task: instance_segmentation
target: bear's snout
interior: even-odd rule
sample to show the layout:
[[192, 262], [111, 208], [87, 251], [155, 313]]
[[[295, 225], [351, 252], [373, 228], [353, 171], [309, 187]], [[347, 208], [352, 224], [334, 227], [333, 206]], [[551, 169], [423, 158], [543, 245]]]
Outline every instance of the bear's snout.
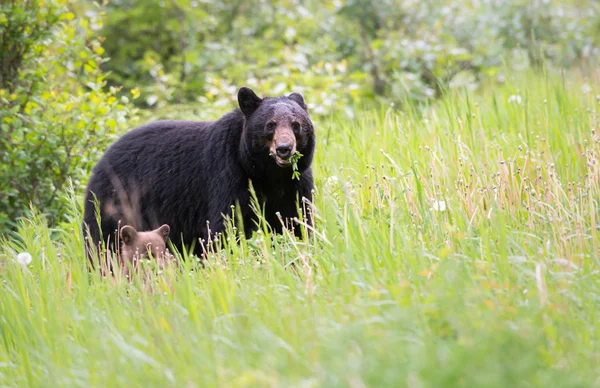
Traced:
[[270, 153], [272, 157], [274, 157], [276, 163], [281, 167], [286, 167], [291, 165], [291, 157], [296, 151], [296, 139], [293, 131], [291, 128], [281, 127], [276, 129], [270, 148]]

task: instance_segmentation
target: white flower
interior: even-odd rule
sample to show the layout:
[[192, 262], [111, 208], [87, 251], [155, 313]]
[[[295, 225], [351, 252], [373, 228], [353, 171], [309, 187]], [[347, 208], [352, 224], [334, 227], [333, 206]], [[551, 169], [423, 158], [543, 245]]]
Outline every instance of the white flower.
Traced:
[[20, 264], [25, 266], [31, 263], [32, 259], [32, 256], [27, 252], [22, 252], [17, 255], [17, 262]]
[[287, 28], [284, 34], [286, 39], [289, 40], [291, 40], [296, 37], [296, 31], [295, 29], [291, 27], [287, 27]]
[[158, 101], [158, 97], [155, 95], [151, 95], [147, 97], [146, 102], [148, 106], [152, 106]]
[[522, 101], [522, 99], [520, 95], [512, 95], [508, 98], [508, 102], [511, 103], [515, 103], [515, 102], [520, 105]]
[[338, 182], [338, 180], [337, 176], [331, 176], [327, 178], [326, 183], [327, 184], [334, 184]]
[[441, 212], [445, 211], [446, 207], [446, 205], [445, 201], [441, 201], [435, 200], [433, 204], [433, 208], [435, 211], [439, 211]]
[[582, 85], [581, 89], [584, 94], [588, 94], [592, 89], [589, 84], [585, 83], [587, 84]]

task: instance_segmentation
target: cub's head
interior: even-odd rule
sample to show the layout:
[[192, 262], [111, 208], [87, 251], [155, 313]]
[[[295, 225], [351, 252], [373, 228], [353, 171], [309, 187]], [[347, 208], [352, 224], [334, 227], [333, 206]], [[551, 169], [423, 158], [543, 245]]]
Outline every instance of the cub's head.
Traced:
[[130, 263], [136, 265], [142, 259], [148, 259], [150, 254], [160, 268], [164, 268], [166, 260], [172, 260], [172, 257], [167, 250], [167, 241], [170, 231], [170, 227], [165, 224], [157, 229], [150, 231], [139, 232], [130, 225], [123, 226], [120, 230], [120, 238], [122, 243], [121, 250], [121, 259], [123, 263]]
[[315, 143], [315, 136], [313, 124], [308, 113], [307, 106], [302, 95], [298, 93], [274, 98], [259, 98], [250, 88], [242, 87], [238, 92], [238, 101], [240, 109], [245, 116], [246, 122], [243, 141], [252, 160], [252, 164], [260, 164], [265, 170], [282, 169], [292, 169], [292, 157], [297, 151], [303, 155], [297, 163], [298, 169], [301, 172], [309, 167], [313, 158]]

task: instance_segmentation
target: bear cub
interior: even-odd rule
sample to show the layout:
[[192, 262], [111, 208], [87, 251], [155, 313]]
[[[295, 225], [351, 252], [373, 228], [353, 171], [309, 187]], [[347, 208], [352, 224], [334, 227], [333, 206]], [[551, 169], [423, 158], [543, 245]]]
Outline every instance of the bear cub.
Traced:
[[152, 258], [157, 264], [159, 268], [165, 268], [169, 261], [175, 263], [175, 258], [168, 252], [167, 245], [170, 227], [165, 224], [155, 230], [138, 232], [136, 229], [129, 225], [123, 226], [120, 230], [121, 247], [120, 256], [120, 265], [125, 275], [129, 275], [129, 269], [130, 265], [134, 270], [138, 267], [140, 260]]

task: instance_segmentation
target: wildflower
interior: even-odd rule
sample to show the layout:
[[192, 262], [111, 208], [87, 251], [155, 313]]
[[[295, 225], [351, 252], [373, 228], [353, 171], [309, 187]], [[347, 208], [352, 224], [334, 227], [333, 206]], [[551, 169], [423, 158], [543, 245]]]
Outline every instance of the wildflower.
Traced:
[[31, 263], [32, 259], [32, 255], [27, 252], [22, 252], [17, 255], [17, 262], [20, 264], [25, 266]]
[[515, 102], [520, 105], [522, 101], [521, 96], [517, 95], [512, 95], [508, 98], [508, 102], [511, 103], [515, 103]]
[[435, 200], [433, 204], [433, 209], [436, 211], [442, 212], [446, 210], [446, 205], [445, 201], [441, 201]]
[[584, 94], [587, 94], [592, 91], [592, 89], [589, 84], [585, 83], [587, 84], [582, 85], [581, 89]]
[[333, 185], [337, 183], [338, 181], [338, 177], [336, 176], [331, 176], [326, 179], [326, 185]]

